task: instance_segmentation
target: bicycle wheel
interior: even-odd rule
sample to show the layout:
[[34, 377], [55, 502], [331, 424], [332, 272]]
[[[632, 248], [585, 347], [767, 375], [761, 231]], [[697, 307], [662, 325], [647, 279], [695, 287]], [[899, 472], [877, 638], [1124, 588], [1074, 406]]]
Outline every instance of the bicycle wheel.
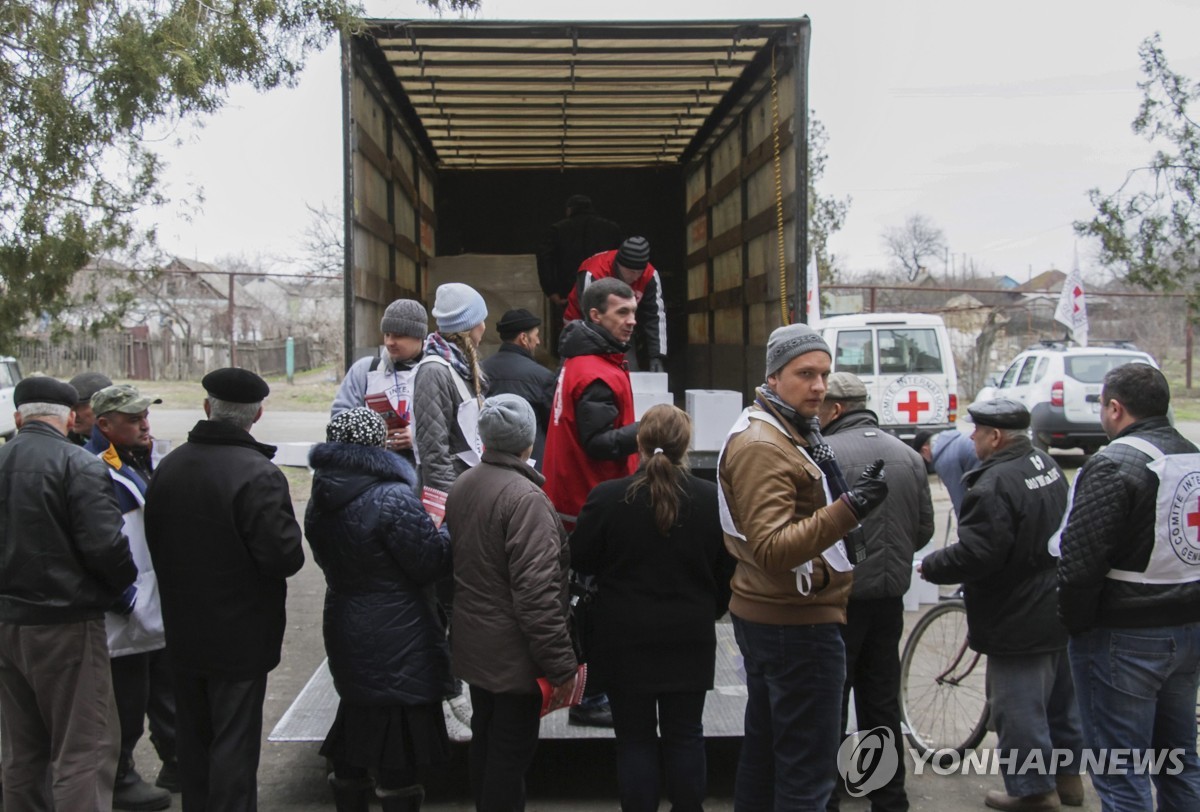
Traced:
[[901, 697], [905, 734], [912, 746], [923, 751], [953, 750], [962, 753], [977, 746], [986, 734], [988, 711], [985, 688], [986, 658], [967, 647], [966, 613], [962, 601], [951, 600], [933, 607], [917, 622], [906, 643], [901, 662]]

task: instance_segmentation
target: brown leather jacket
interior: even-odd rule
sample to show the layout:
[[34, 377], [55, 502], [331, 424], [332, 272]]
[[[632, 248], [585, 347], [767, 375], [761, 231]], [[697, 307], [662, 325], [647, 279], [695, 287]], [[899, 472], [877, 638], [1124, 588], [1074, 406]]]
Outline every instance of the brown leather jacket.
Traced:
[[[786, 625], [846, 622], [846, 610], [853, 574], [832, 571], [819, 556], [858, 524], [852, 510], [840, 499], [827, 506], [820, 469], [796, 447], [808, 446], [799, 434], [780, 414], [767, 410], [788, 434], [762, 420], [751, 418], [749, 428], [728, 439], [721, 460], [718, 476], [732, 520], [746, 540], [725, 533], [725, 546], [738, 562], [732, 581], [731, 613], [745, 620], [760, 623]], [[812, 589], [807, 596], [800, 593], [793, 568], [813, 561]], [[749, 408], [756, 412], [764, 411], [756, 405]]]
[[533, 468], [513, 455], [485, 449], [481, 463], [457, 478], [446, 504], [446, 521], [450, 531], [456, 593], [450, 638], [453, 673], [470, 684], [495, 693], [537, 693], [536, 678], [544, 676], [557, 686], [572, 677], [577, 666], [568, 630], [568, 585], [569, 550], [560, 520], [541, 486], [544, 480]]

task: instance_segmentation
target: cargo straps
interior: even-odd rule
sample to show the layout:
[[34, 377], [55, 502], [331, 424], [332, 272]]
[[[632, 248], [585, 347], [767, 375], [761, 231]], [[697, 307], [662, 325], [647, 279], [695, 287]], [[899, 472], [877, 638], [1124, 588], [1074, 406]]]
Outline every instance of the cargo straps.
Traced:
[[[773, 153], [773, 167], [776, 211], [777, 255], [779, 279], [779, 301], [781, 325], [787, 325], [791, 322], [787, 303], [786, 259], [784, 235], [784, 211], [782, 173], [782, 162], [780, 144], [780, 120], [778, 91], [776, 69], [776, 49], [773, 45], [771, 53], [771, 94]], [[798, 143], [794, 137], [793, 141], [797, 161], [804, 159], [799, 154]], [[797, 223], [796, 228], [803, 228], [807, 225]], [[795, 190], [795, 194], [800, 194], [802, 190]]]

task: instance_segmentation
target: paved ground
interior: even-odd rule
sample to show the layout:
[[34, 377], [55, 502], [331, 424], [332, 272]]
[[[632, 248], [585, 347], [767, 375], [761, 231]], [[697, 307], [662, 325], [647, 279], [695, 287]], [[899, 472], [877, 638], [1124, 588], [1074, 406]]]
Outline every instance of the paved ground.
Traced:
[[[260, 772], [260, 808], [274, 812], [312, 812], [333, 807], [326, 781], [326, 766], [316, 744], [268, 743], [266, 737], [324, 657], [321, 629], [321, 609], [324, 586], [320, 571], [310, 559], [291, 583], [288, 602], [288, 631], [281, 665], [271, 674], [264, 714], [264, 740]], [[557, 812], [617, 809], [612, 741], [554, 742], [542, 744], [529, 779], [529, 812]], [[983, 808], [982, 799], [987, 789], [1002, 789], [1000, 777], [932, 774], [913, 775], [910, 763], [909, 790], [912, 809], [945, 812]], [[735, 738], [709, 741], [709, 800], [705, 809], [720, 812], [732, 809], [731, 797], [739, 743]], [[325, 413], [281, 412], [266, 415], [254, 433], [266, 443], [321, 440], [326, 419]], [[465, 772], [465, 746], [455, 749], [455, 763], [430, 786], [426, 808], [434, 812], [471, 809]], [[154, 410], [150, 416], [155, 434], [179, 444], [200, 415], [198, 411]], [[934, 489], [938, 527], [934, 542], [941, 545], [950, 504], [944, 490], [935, 480]], [[145, 741], [138, 756], [146, 774], [153, 775], [157, 765]], [[861, 800], [844, 801], [843, 810], [862, 812], [870, 807]], [[1200, 422], [1180, 426], [1187, 436], [1200, 441]], [[1078, 467], [1082, 456], [1063, 454], [1060, 459], [1067, 469]], [[1089, 784], [1086, 808], [1099, 809], [1099, 804]], [[302, 515], [304, 504], [299, 502], [296, 511]], [[990, 734], [984, 746], [995, 744]], [[910, 612], [909, 626], [917, 615]]]

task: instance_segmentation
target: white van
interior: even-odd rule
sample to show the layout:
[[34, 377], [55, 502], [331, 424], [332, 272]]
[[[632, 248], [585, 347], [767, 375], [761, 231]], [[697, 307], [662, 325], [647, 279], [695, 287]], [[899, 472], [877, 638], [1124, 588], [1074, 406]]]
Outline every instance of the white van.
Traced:
[[871, 313], [837, 316], [822, 320], [818, 327], [833, 352], [833, 370], [853, 373], [863, 381], [868, 391], [868, 405], [879, 417], [881, 427], [903, 439], [911, 439], [920, 430], [938, 431], [956, 426], [958, 404], [956, 368], [946, 327], [940, 316], [915, 313]]
[[21, 379], [18, 362], [13, 357], [0, 357], [0, 438], [11, 439], [16, 430], [14, 416], [15, 408], [13, 402], [13, 389]]

